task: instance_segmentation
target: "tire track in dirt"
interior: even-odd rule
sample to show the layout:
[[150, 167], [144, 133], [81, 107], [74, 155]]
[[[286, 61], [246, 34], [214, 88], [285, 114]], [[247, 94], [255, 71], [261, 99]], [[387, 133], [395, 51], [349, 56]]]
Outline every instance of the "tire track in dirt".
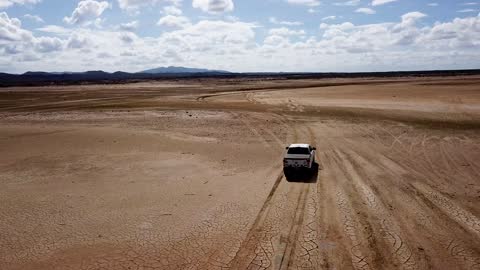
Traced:
[[231, 112], [232, 115], [234, 115], [234, 117], [238, 119], [255, 135], [262, 144], [268, 148], [272, 147], [271, 146], [270, 144], [260, 132], [255, 128], [253, 126], [247, 118], [248, 117], [243, 116], [242, 114], [238, 113]]
[[[374, 156], [368, 156], [369, 164], [365, 165], [367, 159], [363, 160], [362, 168], [366, 167], [373, 173], [380, 171], [384, 171], [388, 177], [383, 179], [388, 181], [389, 183], [377, 188], [387, 192], [391, 198], [396, 198], [397, 208], [403, 208], [405, 212], [416, 216], [415, 220], [421, 221], [422, 225], [426, 227], [425, 230], [429, 232], [440, 246], [458, 263], [468, 269], [475, 269], [479, 264], [478, 252], [473, 249], [467, 244], [462, 242], [461, 238], [451, 238], [456, 234], [447, 233], [448, 230], [454, 228], [449, 220], [441, 216], [437, 216], [438, 211], [431, 211], [435, 204], [429, 201], [426, 195], [419, 196], [428, 202], [432, 207], [425, 206], [418, 200], [417, 196], [424, 193], [417, 190], [417, 193], [405, 192], [409, 190], [407, 184], [410, 180], [405, 181], [404, 174], [410, 177], [411, 173], [405, 174], [409, 171], [411, 172], [414, 168], [420, 166], [421, 170], [415, 170], [413, 178], [420, 179], [425, 178], [423, 173], [427, 172], [431, 174], [431, 169], [416, 160], [412, 161], [406, 156], [401, 158], [401, 160], [409, 160], [407, 169], [395, 163], [392, 159], [380, 154], [380, 162], [375, 162], [378, 158]], [[428, 257], [427, 257], [422, 256], [422, 268], [429, 266]], [[351, 144], [347, 146], [357, 151], [361, 148]], [[439, 220], [448, 227], [439, 227]], [[460, 215], [470, 217], [466, 220], [472, 220], [471, 215], [465, 214]], [[457, 247], [454, 251], [449, 250], [451, 246]], [[372, 169], [371, 167], [376, 167], [375, 163], [381, 166]], [[430, 243], [424, 242], [422, 245], [427, 245]], [[385, 163], [385, 159], [390, 161]], [[402, 186], [397, 187], [398, 183]], [[457, 213], [463, 213], [461, 210]], [[451, 245], [450, 242], [456, 243]]]
[[[318, 232], [319, 224], [318, 226], [317, 184], [318, 172], [314, 172], [312, 177], [313, 178], [302, 184], [307, 186], [308, 195], [303, 205], [306, 210], [302, 222], [303, 226], [299, 226], [299, 231], [295, 237], [296, 243], [293, 250], [294, 254], [286, 269], [316, 269], [319, 264], [318, 259], [318, 250], [319, 246], [318, 241]], [[308, 122], [301, 126], [299, 131], [303, 136], [305, 138], [303, 142], [313, 145], [316, 141], [315, 136], [310, 127]]]
[[[415, 240], [415, 245], [429, 247], [432, 243], [442, 249], [454, 259], [458, 263], [468, 269], [475, 269], [473, 266], [479, 263], [478, 251], [473, 250], [468, 244], [462, 242], [461, 237], [457, 238], [451, 238], [456, 234], [448, 231], [453, 229], [450, 220], [438, 215], [438, 211], [432, 211], [434, 204], [425, 197], [423, 193], [413, 188], [409, 188], [411, 184], [410, 174], [404, 174], [408, 171], [392, 160], [387, 158], [382, 155], [383, 159], [389, 159], [388, 165], [384, 162], [375, 162], [376, 158], [370, 157], [370, 166], [376, 166], [373, 164], [380, 164], [379, 168], [385, 170], [386, 177], [380, 178], [387, 181], [382, 187], [375, 186], [376, 189], [382, 189], [390, 199], [391, 201], [396, 202], [396, 208], [402, 212], [408, 213], [421, 225], [431, 238], [425, 239], [416, 235], [416, 231], [411, 232], [410, 236]], [[417, 254], [419, 262], [418, 263], [419, 268], [431, 267], [427, 254], [423, 255], [423, 248], [421, 252]], [[461, 252], [452, 253], [449, 249], [450, 242], [454, 242]], [[427, 239], [435, 239], [434, 243]], [[422, 176], [412, 176], [417, 179]], [[427, 205], [421, 202], [427, 200]], [[413, 194], [411, 190], [416, 190]], [[445, 225], [441, 227], [440, 223]], [[406, 229], [404, 223], [403, 229]]]
[[[438, 207], [433, 202], [428, 199], [422, 191], [417, 190], [415, 186], [410, 185], [415, 193], [416, 197], [407, 197], [405, 201], [405, 207], [410, 210], [410, 214], [417, 220], [419, 221], [424, 229], [434, 240], [431, 244], [438, 246], [448, 257], [441, 259], [442, 267], [448, 268], [447, 265], [451, 267], [460, 267], [464, 269], [480, 269], [480, 250], [464, 239], [462, 239], [462, 234], [466, 234], [464, 230], [459, 230], [449, 219], [445, 219], [439, 212], [434, 210]], [[430, 209], [430, 211], [425, 211], [420, 209]], [[453, 261], [446, 259], [452, 257]]]
[[319, 173], [319, 178], [317, 186], [318, 213], [317, 226], [318, 251], [314, 253], [317, 265], [313, 267], [306, 267], [303, 269], [316, 269], [319, 267], [326, 269], [370, 269], [371, 261], [369, 257], [362, 253], [362, 248], [360, 248], [365, 240], [358, 228], [355, 227], [355, 218], [352, 209], [351, 203], [345, 194], [344, 187], [345, 176], [339, 168], [336, 161], [333, 157], [333, 152], [337, 146], [333, 140], [339, 134], [331, 134], [329, 129], [321, 122], [316, 122], [314, 126], [316, 133], [316, 142], [322, 162], [323, 168]]
[[289, 238], [285, 245], [285, 250], [284, 254], [277, 256], [276, 260], [280, 261], [279, 268], [283, 270], [291, 268], [292, 263], [295, 258], [295, 253], [296, 247], [299, 241], [299, 236], [302, 225], [304, 221], [305, 210], [306, 206], [306, 201], [310, 190], [308, 185], [307, 188], [302, 188], [301, 193], [298, 199], [297, 205], [297, 209], [295, 211], [295, 215], [294, 222], [290, 230], [289, 234]]
[[266, 119], [258, 118], [260, 117], [255, 118], [256, 121], [261, 122], [257, 125], [261, 131], [265, 134], [270, 137], [277, 143], [280, 148], [281, 149], [286, 146], [284, 141], [282, 140], [273, 132], [265, 125], [265, 121], [269, 122], [267, 121], [274, 119], [275, 119], [275, 115], [269, 114], [267, 114], [265, 115], [269, 117]]
[[[281, 172], [276, 181], [262, 208], [256, 218], [248, 234], [231, 263], [231, 269], [288, 269], [295, 257], [295, 252], [298, 239], [303, 222], [306, 205], [310, 187], [308, 184], [300, 183], [290, 183], [283, 180], [283, 172]], [[301, 135], [296, 124], [292, 124], [294, 132], [291, 134], [293, 140], [297, 140]], [[280, 140], [279, 144], [284, 145]]]
[[480, 219], [471, 213], [459, 206], [451, 200], [445, 196], [429, 187], [427, 185], [416, 182], [417, 183], [412, 183], [413, 187], [424, 194], [426, 198], [436, 205], [444, 214], [448, 216], [454, 220], [468, 231], [477, 236], [480, 242]]
[[[478, 177], [480, 176], [480, 172], [477, 170], [480, 170], [480, 166], [474, 161], [473, 162], [472, 158], [467, 156], [464, 151], [455, 151], [457, 152], [446, 150], [448, 149], [444, 149], [448, 154], [452, 155], [456, 155], [458, 157], [452, 159], [456, 160], [459, 165], [463, 168], [460, 168], [460, 170], [463, 170], [466, 166], [471, 172], [472, 170], [473, 174], [472, 178], [474, 177]], [[448, 142], [450, 143], [450, 147], [453, 147], [457, 145], [462, 148], [466, 146], [462, 145], [464, 144], [464, 140], [456, 136], [450, 136], [444, 139]]]
[[[392, 200], [402, 204], [396, 206], [399, 208], [403, 208], [408, 212], [414, 211], [417, 216], [416, 220], [423, 220], [423, 223], [433, 225], [429, 228], [424, 228], [429, 231], [437, 232], [442, 229], [434, 227], [435, 222], [428, 217], [428, 211], [424, 212], [418, 210], [427, 208], [423, 207], [419, 207], [414, 198], [405, 195], [413, 195], [410, 193], [405, 193], [405, 188], [397, 188], [397, 185], [403, 183], [403, 175], [409, 171], [394, 162], [394, 161], [379, 153], [375, 155], [363, 155], [363, 153], [373, 153], [371, 148], [367, 145], [362, 146], [358, 143], [355, 145], [346, 140], [343, 142], [337, 140], [337, 139], [329, 144], [328, 138], [335, 138], [328, 131], [329, 128], [321, 125], [321, 129], [323, 133], [327, 134], [322, 142], [325, 143], [327, 148], [335, 149], [338, 144], [349, 150], [343, 151], [345, 156], [350, 156], [351, 163], [358, 163], [356, 168], [365, 168], [367, 173], [375, 177], [380, 176], [389, 181], [380, 187], [375, 187], [375, 189], [358, 190], [359, 195], [363, 193], [364, 199], [370, 207], [377, 208], [377, 212], [383, 213], [388, 212], [385, 206], [378, 208], [378, 200], [375, 196], [376, 190], [380, 189], [387, 194], [384, 195], [390, 196], [389, 202]], [[468, 270], [476, 262], [475, 251], [471, 251], [467, 246], [461, 244], [461, 249], [466, 254], [459, 253], [454, 255], [457, 260], [462, 261], [462, 263]], [[399, 241], [395, 242], [396, 237], [384, 234], [386, 243], [393, 243], [392, 248], [398, 253], [410, 254], [405, 250], [403, 246], [397, 251]], [[415, 249], [416, 256], [421, 256], [421, 260], [416, 267], [422, 269], [430, 266], [428, 256], [425, 258], [423, 249], [419, 252]], [[398, 224], [395, 230], [401, 234], [403, 234], [405, 228], [403, 224]], [[403, 267], [397, 266], [390, 266], [395, 268], [414, 269], [415, 265], [411, 264]], [[436, 238], [446, 239], [444, 237], [449, 235], [447, 233], [435, 234]], [[385, 229], [391, 226], [388, 222], [380, 225]], [[407, 257], [397, 255], [394, 253], [389, 257], [397, 256], [400, 260]], [[364, 177], [363, 179], [372, 184], [373, 179], [369, 179], [369, 177]], [[361, 154], [352, 154], [352, 152], [357, 152], [362, 148]], [[327, 164], [325, 170], [329, 170], [331, 165]], [[334, 173], [338, 177], [342, 172]], [[341, 158], [339, 164], [344, 164]], [[359, 173], [362, 174], [364, 170], [360, 170]], [[416, 242], [411, 242], [411, 244], [419, 244]], [[465, 264], [464, 261], [469, 261], [470, 263]], [[376, 183], [382, 183], [384, 182], [378, 178], [381, 182]], [[404, 206], [408, 200], [408, 205]], [[396, 223], [395, 218], [392, 222]], [[408, 232], [407, 236], [411, 236]], [[401, 239], [405, 239], [403, 235]], [[441, 243], [449, 243], [444, 241]], [[342, 138], [337, 136], [340, 140]], [[385, 257], [388, 258], [389, 254]], [[376, 200], [372, 200], [373, 197]], [[397, 198], [396, 200], [391, 198]], [[371, 211], [367, 211], [368, 214]], [[373, 218], [369, 218], [370, 221]], [[457, 244], [459, 241], [455, 241]]]
[[248, 234], [232, 262], [232, 269], [280, 269], [284, 263], [288, 263], [290, 245], [294, 243], [296, 231], [295, 227], [303, 213], [304, 209], [303, 205], [306, 197], [305, 189], [297, 185], [290, 185], [285, 181], [281, 181], [283, 174], [279, 178], [278, 185], [270, 194], [250, 230]]
[[[347, 152], [337, 150], [336, 153], [343, 161], [344, 168], [351, 181], [356, 187], [364, 201], [369, 208], [368, 214], [375, 232], [379, 235], [379, 241], [385, 242], [385, 246], [390, 250], [387, 252], [383, 251], [384, 255], [382, 257], [386, 259], [386, 262], [393, 262], [396, 267], [403, 269], [417, 269], [417, 263], [409, 244], [405, 240], [405, 236], [403, 236], [399, 227], [396, 222], [381, 200], [369, 186], [362, 180], [368, 178], [364, 171], [360, 171], [356, 168], [361, 168], [368, 164], [366, 160], [362, 157], [349, 151]], [[359, 159], [362, 164], [357, 164]]]
[[317, 184], [312, 184], [307, 198], [305, 214], [304, 217], [303, 226], [298, 237], [295, 252], [294, 251], [295, 257], [291, 264], [290, 263], [288, 269], [317, 269], [320, 264], [318, 257], [319, 246], [318, 235], [318, 213]]
[[444, 174], [442, 173], [438, 173], [439, 171], [443, 171], [443, 167], [438, 168], [432, 160], [428, 153], [427, 149], [428, 145], [427, 145], [429, 140], [435, 139], [438, 137], [434, 136], [428, 136], [425, 134], [421, 144], [421, 148], [423, 156], [423, 159], [426, 161], [427, 165], [433, 174], [434, 174], [440, 179], [444, 180]]
[[[261, 139], [262, 143], [270, 148], [275, 147], [272, 144], [272, 142], [276, 143], [281, 148], [285, 147], [285, 142], [281, 139], [275, 134], [267, 127], [265, 125], [262, 121], [267, 121], [264, 119], [260, 119], [251, 113], [231, 113], [233, 114], [249, 128], [257, 137]], [[267, 115], [270, 119], [274, 117], [274, 115]]]
[[332, 134], [332, 129], [321, 122], [316, 122], [315, 126], [318, 133], [324, 135], [320, 138], [317, 137], [317, 141], [321, 147], [325, 151], [322, 160], [324, 167], [321, 175], [324, 177], [319, 180], [322, 187], [319, 191], [319, 199], [325, 203], [320, 215], [322, 221], [321, 226], [326, 230], [321, 236], [323, 243], [328, 243], [335, 240], [333, 247], [323, 247], [319, 253], [319, 258], [322, 266], [326, 266], [327, 269], [333, 268], [344, 269], [348, 268], [359, 269], [374, 269], [379, 267], [376, 261], [376, 245], [372, 242], [373, 238], [371, 226], [362, 219], [361, 213], [365, 212], [358, 202], [360, 200], [357, 193], [347, 181], [347, 177], [342, 168], [343, 160], [336, 153], [339, 143], [336, 138], [339, 138], [339, 133]]
[[364, 236], [364, 234], [360, 226], [359, 222], [352, 211], [353, 207], [346, 194], [342, 190], [337, 190], [336, 195], [335, 193], [337, 206], [341, 214], [341, 219], [344, 232], [347, 236], [350, 241], [350, 253], [352, 264], [355, 269], [373, 269], [372, 259], [365, 251], [369, 249], [367, 243], [363, 240], [371, 236], [369, 235]]
[[453, 151], [448, 151], [446, 144], [451, 140], [448, 138], [443, 138], [439, 143], [439, 149], [444, 159], [449, 165], [451, 170], [450, 175], [455, 176], [456, 179], [464, 181], [468, 179], [467, 184], [471, 181], [475, 182], [477, 176], [475, 170], [473, 166], [474, 174], [468, 172], [466, 169], [465, 163], [453, 153]]

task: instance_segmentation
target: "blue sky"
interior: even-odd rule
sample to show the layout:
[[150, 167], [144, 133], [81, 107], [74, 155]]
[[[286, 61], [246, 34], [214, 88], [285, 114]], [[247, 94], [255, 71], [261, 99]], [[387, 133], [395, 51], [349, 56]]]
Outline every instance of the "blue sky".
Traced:
[[448, 0], [322, 0], [112, 0], [108, 1], [84, 0], [0, 0], [0, 72], [21, 73], [29, 70], [62, 71], [107, 70], [137, 71], [154, 67], [171, 65], [240, 71], [370, 71], [480, 68], [480, 3], [473, 0], [458, 1]]

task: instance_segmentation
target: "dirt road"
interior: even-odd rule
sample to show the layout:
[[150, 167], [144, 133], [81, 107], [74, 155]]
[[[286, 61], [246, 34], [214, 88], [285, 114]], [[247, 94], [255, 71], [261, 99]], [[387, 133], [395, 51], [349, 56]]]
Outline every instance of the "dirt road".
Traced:
[[[0, 91], [0, 269], [480, 269], [480, 77], [381, 80], [269, 81], [194, 81], [107, 86], [11, 88]], [[284, 145], [297, 142], [311, 143], [318, 148], [319, 171], [311, 178], [288, 183], [283, 177], [281, 164]]]

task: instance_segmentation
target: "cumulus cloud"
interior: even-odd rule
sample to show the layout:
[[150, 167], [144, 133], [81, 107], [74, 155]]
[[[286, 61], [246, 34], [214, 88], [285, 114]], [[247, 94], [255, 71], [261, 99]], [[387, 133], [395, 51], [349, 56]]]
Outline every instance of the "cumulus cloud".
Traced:
[[167, 3], [176, 6], [180, 6], [183, 0], [117, 0], [118, 4], [121, 9], [133, 14], [137, 14], [139, 10], [139, 8], [148, 6], [152, 6], [156, 5], [160, 3]]
[[25, 14], [24, 17], [25, 18], [29, 19], [38, 23], [44, 23], [44, 21], [41, 17], [37, 15]]
[[167, 6], [163, 8], [163, 13], [169, 15], [173, 15], [178, 16], [183, 14], [182, 10], [175, 6]]
[[87, 22], [92, 19], [98, 18], [106, 9], [110, 7], [109, 3], [105, 1], [101, 1], [101, 2], [93, 0], [83, 0], [78, 3], [78, 5], [70, 17], [64, 17], [64, 21], [69, 24], [83, 24]]
[[119, 36], [120, 40], [125, 43], [130, 44], [135, 42], [138, 38], [134, 33], [130, 32], [123, 32], [125, 33], [120, 33]]
[[190, 25], [190, 20], [186, 17], [182, 16], [168, 15], [159, 19], [159, 20], [156, 25], [163, 26], [174, 28], [183, 28]]
[[336, 18], [336, 16], [332, 16], [334, 15], [330, 16], [324, 17], [323, 16], [322, 21], [332, 20], [335, 20]]
[[435, 24], [432, 28], [421, 37], [420, 40], [429, 46], [439, 48], [443, 46], [450, 49], [459, 48], [464, 48], [477, 49], [480, 45], [480, 39], [477, 38], [480, 36], [480, 29], [478, 26], [480, 23], [480, 16], [472, 17], [460, 19], [456, 18], [451, 22]]
[[6, 12], [0, 12], [0, 50], [7, 54], [11, 53], [15, 54], [25, 52], [25, 54], [34, 55], [34, 52], [47, 53], [60, 50], [63, 48], [64, 42], [60, 39], [56, 37], [36, 37], [29, 31], [22, 28], [21, 21], [16, 18], [10, 18]]
[[121, 30], [133, 32], [134, 31], [138, 28], [139, 24], [139, 22], [135, 20], [127, 23], [123, 23], [119, 25], [121, 26], [119, 27]]
[[358, 6], [360, 4], [360, 0], [349, 0], [351, 1], [342, 2], [338, 2], [334, 3], [334, 5], [339, 6]]
[[397, 1], [398, 0], [373, 0], [371, 4], [373, 6], [377, 6], [386, 4]]
[[396, 22], [359, 25], [348, 22], [338, 24], [322, 22], [320, 34], [310, 35], [301, 30], [288, 26], [269, 29], [265, 39], [259, 40], [256, 36], [258, 25], [238, 20], [203, 20], [180, 27], [166, 28], [158, 37], [142, 37], [120, 28], [101, 29], [77, 27], [69, 29], [64, 29], [57, 26], [46, 26], [41, 29], [48, 31], [48, 38], [42, 37], [43, 31], [36, 31], [35, 36], [30, 32], [22, 28], [19, 20], [0, 12], [0, 62], [9, 63], [8, 71], [23, 71], [31, 69], [47, 70], [87, 70], [92, 68], [113, 71], [117, 70], [136, 71], [156, 66], [160, 63], [167, 65], [182, 65], [239, 71], [354, 71], [447, 68], [474, 68], [478, 66], [480, 40], [479, 17], [460, 18], [427, 26], [419, 23], [428, 15], [419, 12], [409, 12], [398, 18]]
[[234, 4], [232, 0], [193, 0], [192, 5], [195, 8], [197, 8], [205, 12], [216, 14], [220, 13], [233, 11], [234, 7]]
[[184, 42], [186, 42], [188, 48], [196, 48], [202, 50], [214, 50], [217, 45], [224, 45], [236, 47], [249, 42], [254, 41], [255, 34], [254, 29], [256, 26], [255, 24], [240, 22], [215, 21], [203, 20], [199, 22], [183, 29], [165, 34], [164, 38], [168, 39], [175, 38]]
[[12, 42], [21, 41], [28, 41], [33, 39], [33, 35], [29, 31], [22, 29], [20, 20], [16, 18], [10, 18], [6, 12], [0, 12], [0, 43]]
[[270, 17], [269, 20], [270, 23], [274, 24], [283, 25], [292, 26], [296, 26], [303, 25], [303, 22], [295, 21], [286, 21], [278, 20], [278, 19], [274, 17]]
[[423, 13], [416, 11], [414, 12], [410, 12], [403, 15], [401, 17], [402, 20], [401, 25], [412, 25], [417, 21], [422, 18], [427, 17], [427, 15]]
[[387, 51], [398, 46], [405, 48], [409, 46], [419, 46], [423, 44], [418, 41], [426, 36], [429, 30], [426, 28], [420, 28], [416, 27], [416, 22], [428, 15], [418, 12], [412, 12], [402, 15], [400, 23], [386, 23], [357, 26], [351, 23], [345, 23], [333, 25], [321, 24], [320, 28], [325, 31], [323, 35], [324, 41], [328, 40], [336, 44], [335, 49], [343, 49], [350, 53], [361, 52]]
[[473, 9], [461, 9], [463, 10], [459, 10], [456, 12], [462, 13], [466, 13], [477, 12], [477, 10]]
[[0, 9], [7, 8], [15, 4], [21, 5], [28, 4], [35, 4], [40, 2], [42, 0], [0, 0]]
[[61, 50], [64, 44], [63, 40], [58, 39], [60, 38], [54, 37], [41, 37], [36, 39], [35, 46], [36, 51], [43, 53], [46, 53]]
[[290, 4], [301, 5], [312, 7], [318, 6], [322, 3], [318, 0], [286, 0], [286, 2]]
[[87, 48], [93, 45], [93, 40], [87, 36], [86, 36], [81, 33], [74, 33], [68, 38], [67, 43], [67, 48], [72, 49], [78, 49]]
[[41, 27], [36, 29], [36, 30], [48, 33], [59, 35], [65, 35], [71, 32], [72, 31], [68, 29], [61, 26], [53, 25], [48, 25]]
[[269, 35], [287, 36], [304, 35], [305, 35], [305, 31], [303, 30], [292, 30], [285, 27], [280, 27], [282, 28], [274, 28], [269, 30]]
[[376, 11], [370, 8], [359, 8], [355, 10], [355, 12], [360, 13], [372, 15], [370, 14], [376, 14]]
[[118, 0], [118, 3], [120, 8], [125, 10], [134, 9], [143, 4], [146, 4], [144, 3], [149, 1], [137, 0]]

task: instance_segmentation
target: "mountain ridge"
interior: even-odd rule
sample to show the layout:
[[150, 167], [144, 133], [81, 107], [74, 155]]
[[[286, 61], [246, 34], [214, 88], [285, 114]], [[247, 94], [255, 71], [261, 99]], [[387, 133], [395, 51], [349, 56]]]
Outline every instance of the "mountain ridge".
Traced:
[[283, 79], [316, 79], [339, 78], [371, 78], [376, 77], [380, 78], [409, 77], [440, 76], [453, 76], [480, 75], [480, 69], [465, 70], [434, 70], [412, 71], [365, 72], [314, 72], [310, 73], [300, 72], [267, 72], [225, 73], [216, 71], [206, 72], [188, 72], [154, 73], [130, 73], [119, 71], [111, 73], [102, 71], [70, 72], [27, 72], [23, 74], [12, 74], [0, 72], [0, 88], [16, 86], [35, 86], [58, 85], [106, 84], [118, 84], [151, 80], [190, 79], [212, 78], [223, 79], [251, 79], [260, 80]]
[[201, 68], [193, 68], [177, 66], [170, 66], [166, 67], [161, 67], [145, 70], [136, 73], [157, 74], [161, 74], [180, 73], [232, 73], [228, 71], [218, 70], [213, 70]]
[[62, 75], [70, 75], [101, 74], [137, 74], [187, 74], [202, 73], [206, 74], [208, 73], [225, 74], [229, 74], [232, 72], [221, 70], [214, 70], [202, 68], [193, 68], [178, 66], [170, 66], [166, 67], [159, 67], [145, 70], [137, 72], [126, 72], [122, 71], [108, 72], [101, 70], [91, 70], [80, 72], [73, 72], [69, 71], [57, 72], [33, 71], [28, 71], [22, 74], [17, 75], [34, 76], [39, 76]]

